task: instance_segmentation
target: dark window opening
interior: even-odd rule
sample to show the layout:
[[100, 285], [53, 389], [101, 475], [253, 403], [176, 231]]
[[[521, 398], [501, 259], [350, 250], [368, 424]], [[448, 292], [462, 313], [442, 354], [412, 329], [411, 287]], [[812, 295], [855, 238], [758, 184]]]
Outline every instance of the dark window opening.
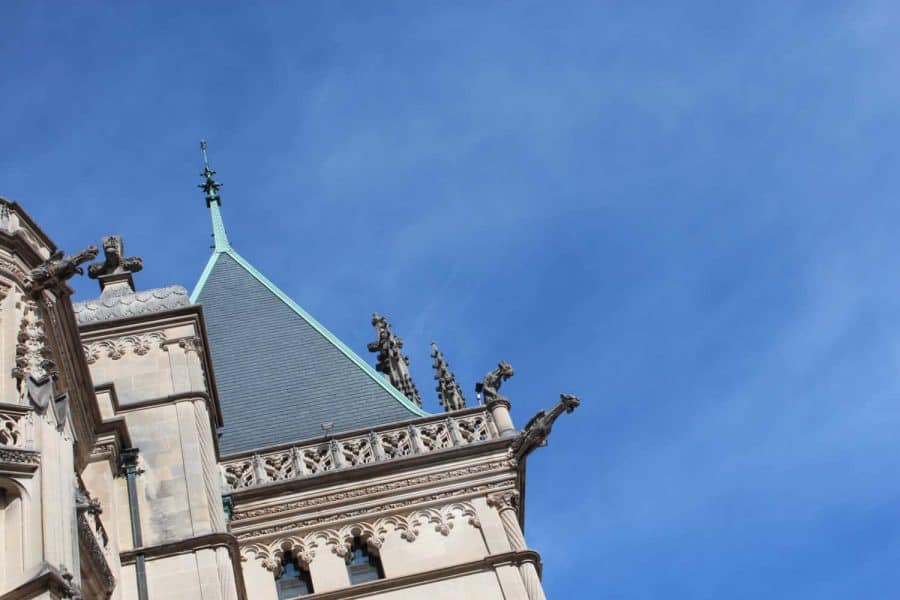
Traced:
[[276, 578], [276, 585], [278, 596], [278, 600], [290, 600], [313, 593], [313, 587], [309, 571], [298, 564], [291, 553], [289, 552], [284, 555], [282, 572]]
[[347, 569], [351, 585], [373, 581], [384, 578], [381, 562], [378, 556], [369, 551], [368, 547], [359, 537], [355, 537], [353, 541], [347, 563]]

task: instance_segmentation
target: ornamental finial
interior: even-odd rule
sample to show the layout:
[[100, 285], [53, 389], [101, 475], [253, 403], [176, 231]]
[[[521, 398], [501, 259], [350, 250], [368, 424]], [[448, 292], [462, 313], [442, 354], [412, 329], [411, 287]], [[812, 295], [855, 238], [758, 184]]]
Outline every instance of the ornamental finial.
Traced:
[[204, 182], [197, 187], [205, 191], [207, 208], [214, 202], [221, 205], [221, 201], [218, 190], [223, 186], [212, 177], [217, 173], [210, 168], [207, 155], [207, 144], [206, 140], [201, 140], [200, 145], [203, 158], [204, 168], [202, 175]]
[[436, 342], [432, 341], [431, 344], [433, 363], [433, 367], [435, 371], [434, 379], [438, 382], [436, 389], [438, 393], [440, 403], [446, 412], [456, 411], [465, 408], [466, 402], [461, 389], [449, 367], [442, 353], [437, 346]]
[[378, 353], [375, 369], [387, 376], [391, 384], [418, 406], [422, 405], [421, 398], [409, 371], [409, 358], [402, 353], [403, 343], [402, 339], [394, 334], [387, 319], [377, 313], [373, 313], [372, 324], [376, 331], [377, 339], [367, 345], [369, 351]]

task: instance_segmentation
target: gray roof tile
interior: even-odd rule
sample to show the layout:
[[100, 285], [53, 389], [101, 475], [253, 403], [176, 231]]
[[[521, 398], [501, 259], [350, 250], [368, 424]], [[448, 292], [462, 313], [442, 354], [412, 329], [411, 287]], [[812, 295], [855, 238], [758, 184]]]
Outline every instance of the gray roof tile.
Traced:
[[232, 454], [322, 436], [322, 422], [332, 422], [335, 433], [414, 418], [419, 415], [396, 398], [373, 371], [367, 372], [331, 340], [295, 310], [228, 252], [216, 254], [216, 260], [196, 297], [204, 309], [218, 389], [225, 424], [219, 445], [223, 454]]

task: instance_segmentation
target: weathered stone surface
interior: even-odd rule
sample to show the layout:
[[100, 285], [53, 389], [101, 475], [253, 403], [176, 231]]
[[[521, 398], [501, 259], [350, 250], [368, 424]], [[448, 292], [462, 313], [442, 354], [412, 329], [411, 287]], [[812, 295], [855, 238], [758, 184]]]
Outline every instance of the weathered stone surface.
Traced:
[[94, 300], [73, 303], [76, 318], [79, 325], [102, 322], [165, 311], [190, 305], [189, 294], [185, 288], [177, 285], [137, 292], [131, 291], [127, 286], [107, 288], [101, 296]]

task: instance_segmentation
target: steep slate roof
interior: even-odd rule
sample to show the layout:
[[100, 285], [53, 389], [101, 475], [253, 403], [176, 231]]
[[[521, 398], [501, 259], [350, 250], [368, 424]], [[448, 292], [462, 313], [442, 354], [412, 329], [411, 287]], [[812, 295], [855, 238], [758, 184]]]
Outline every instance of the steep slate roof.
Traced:
[[333, 433], [376, 426], [428, 415], [405, 397], [364, 361], [256, 270], [229, 245], [221, 219], [219, 203], [210, 203], [216, 247], [190, 299], [203, 305], [224, 421], [220, 444], [222, 454], [233, 454], [323, 436], [322, 423], [333, 422]]

